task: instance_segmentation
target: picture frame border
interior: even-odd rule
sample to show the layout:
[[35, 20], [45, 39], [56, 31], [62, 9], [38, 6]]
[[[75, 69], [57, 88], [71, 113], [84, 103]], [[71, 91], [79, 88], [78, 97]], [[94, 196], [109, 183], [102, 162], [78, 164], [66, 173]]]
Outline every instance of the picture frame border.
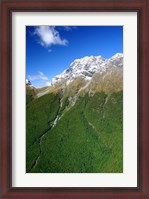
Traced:
[[[0, 109], [1, 115], [0, 126], [1, 132], [0, 136], [1, 144], [0, 170], [1, 178], [1, 190], [0, 195], [4, 198], [12, 197], [15, 198], [19, 197], [34, 198], [87, 198], [136, 198], [134, 199], [140, 198], [145, 199], [149, 198], [149, 164], [148, 166], [149, 158], [149, 137], [148, 133], [149, 128], [148, 119], [148, 96], [149, 92], [148, 71], [148, 0], [100, 0], [102, 1], [94, 0], [95, 1], [90, 0], [84, 1], [85, 0], [75, 1], [61, 0], [57, 1], [49, 0], [45, 1], [37, 0], [2, 0], [1, 5], [1, 59], [0, 88], [1, 98]], [[68, 187], [54, 188], [50, 187], [46, 188], [37, 187], [31, 188], [32, 187], [22, 188], [18, 187], [16, 188], [12, 187], [12, 12], [137, 12], [137, 54], [137, 109], [137, 183], [137, 187], [103, 187], [90, 188], [84, 187], [66, 188]]]

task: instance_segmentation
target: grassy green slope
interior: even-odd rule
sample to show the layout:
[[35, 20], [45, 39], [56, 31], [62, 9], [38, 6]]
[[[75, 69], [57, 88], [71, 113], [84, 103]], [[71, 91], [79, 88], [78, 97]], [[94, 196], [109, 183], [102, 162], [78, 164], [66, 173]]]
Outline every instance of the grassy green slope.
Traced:
[[[35, 152], [28, 146], [33, 147], [32, 144], [41, 130], [47, 128], [45, 122], [39, 120], [43, 117], [49, 117], [53, 113], [53, 119], [58, 111], [58, 97], [50, 103], [45, 104], [41, 98], [37, 99], [42, 102], [42, 109], [46, 109], [46, 116], [44, 116], [45, 112], [37, 118], [35, 118], [36, 113], [41, 110], [36, 100], [35, 106], [30, 105], [30, 122], [26, 124], [28, 128], [27, 137], [27, 151], [30, 151], [31, 156], [39, 156], [38, 161], [30, 170], [30, 172], [51, 172], [55, 173], [68, 172], [86, 172], [90, 173], [103, 172], [122, 172], [123, 170], [122, 152], [123, 144], [123, 135], [122, 131], [123, 127], [123, 103], [123, 96], [122, 91], [109, 95], [102, 93], [96, 93], [92, 98], [87, 95], [78, 99], [75, 105], [66, 112], [57, 123], [55, 127], [49, 130], [42, 139], [40, 145], [40, 149], [37, 147], [40, 152]], [[39, 125], [34, 132], [32, 129], [35, 125]], [[30, 155], [27, 155], [27, 163], [30, 162]], [[30, 138], [30, 134], [34, 134], [34, 138]], [[65, 99], [66, 107], [69, 102]], [[48, 118], [46, 121], [53, 120]], [[34, 108], [38, 106], [38, 110]], [[29, 119], [27, 113], [27, 120]], [[53, 103], [56, 103], [54, 107]], [[37, 145], [36, 141], [34, 145]]]
[[33, 87], [26, 85], [26, 105], [28, 105], [33, 99], [34, 101], [35, 96], [37, 92], [37, 89]]
[[27, 151], [26, 153], [27, 171], [30, 171], [35, 162], [38, 157], [40, 153], [40, 140], [42, 136], [43, 135], [51, 128], [52, 124], [52, 122], [55, 118], [58, 112], [59, 108], [59, 98], [58, 94], [52, 94], [52, 93], [43, 96], [32, 101], [31, 101], [27, 107], [26, 116], [26, 147]]

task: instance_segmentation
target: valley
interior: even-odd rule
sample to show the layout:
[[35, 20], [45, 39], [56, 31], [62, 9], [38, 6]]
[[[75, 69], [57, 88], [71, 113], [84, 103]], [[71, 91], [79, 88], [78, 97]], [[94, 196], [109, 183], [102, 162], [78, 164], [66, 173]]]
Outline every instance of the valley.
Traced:
[[29, 173], [123, 173], [123, 54], [117, 54], [111, 58], [107, 60], [101, 57], [87, 57], [75, 60], [70, 66], [70, 67], [61, 74], [52, 79], [50, 86], [44, 88], [38, 89], [30, 85], [26, 85], [26, 138], [26, 172]]

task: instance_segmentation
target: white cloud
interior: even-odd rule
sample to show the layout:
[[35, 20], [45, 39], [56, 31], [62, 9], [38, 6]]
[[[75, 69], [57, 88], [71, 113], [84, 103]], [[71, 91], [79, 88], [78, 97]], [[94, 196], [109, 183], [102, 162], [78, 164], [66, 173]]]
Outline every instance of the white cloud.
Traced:
[[65, 39], [62, 39], [59, 33], [55, 28], [54, 26], [38, 26], [35, 30], [34, 34], [38, 36], [39, 38], [39, 42], [42, 46], [47, 47], [49, 47], [53, 45], [62, 45], [66, 46], [68, 43], [69, 42]]
[[37, 76], [29, 75], [28, 74], [28, 79], [31, 81], [33, 81], [37, 79]]
[[64, 30], [69, 31], [71, 31], [73, 29], [69, 26], [64, 26]]
[[78, 29], [77, 28], [76, 26], [63, 26], [64, 30], [66, 31], [70, 31], [74, 29]]
[[51, 82], [46, 82], [45, 86], [51, 86]]
[[48, 80], [48, 77], [42, 72], [40, 71], [39, 70], [37, 75], [28, 75], [28, 79], [31, 81], [38, 80]]

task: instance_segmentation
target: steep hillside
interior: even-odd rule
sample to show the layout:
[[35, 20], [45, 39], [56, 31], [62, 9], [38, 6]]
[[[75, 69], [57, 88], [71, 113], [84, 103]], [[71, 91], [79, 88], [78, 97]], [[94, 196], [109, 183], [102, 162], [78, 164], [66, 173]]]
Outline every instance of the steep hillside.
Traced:
[[[122, 106], [123, 102], [122, 96], [122, 92], [110, 94], [109, 96], [104, 93], [96, 93], [92, 98], [87, 95], [79, 98], [74, 106], [68, 109], [69, 102], [64, 102], [65, 104], [62, 111], [60, 111], [60, 101], [58, 95], [49, 94], [35, 100], [29, 107], [27, 111], [27, 171], [30, 172], [93, 172], [122, 172], [122, 151], [123, 141], [122, 126], [123, 119], [122, 114], [123, 110]], [[54, 124], [58, 114], [60, 119]]]
[[50, 130], [57, 115], [59, 111], [60, 105], [60, 100], [58, 94], [56, 94], [51, 93], [43, 96], [34, 100], [28, 105], [26, 113], [26, 148], [27, 150], [26, 155], [26, 159], [27, 167], [26, 165], [27, 172], [32, 170], [31, 169], [35, 163], [40, 153], [40, 142], [44, 135], [46, 135], [47, 131]]
[[31, 86], [27, 84], [26, 85], [26, 105], [27, 105], [35, 98], [37, 91], [37, 89], [36, 88]]
[[52, 80], [52, 86], [36, 89], [32, 100], [28, 103], [26, 113], [26, 171], [33, 173], [118, 173], [123, 172], [123, 54], [117, 54], [108, 60], [106, 60], [100, 56], [96, 57], [87, 57], [74, 61], [67, 70]]

